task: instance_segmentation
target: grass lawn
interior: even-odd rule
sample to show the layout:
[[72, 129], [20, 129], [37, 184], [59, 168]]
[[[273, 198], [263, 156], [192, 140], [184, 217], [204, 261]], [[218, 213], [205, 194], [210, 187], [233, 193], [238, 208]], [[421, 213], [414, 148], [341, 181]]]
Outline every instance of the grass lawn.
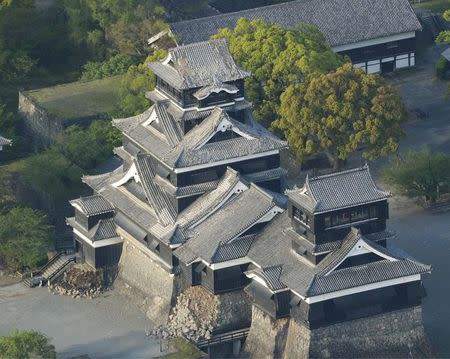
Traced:
[[200, 351], [188, 341], [182, 338], [174, 338], [169, 344], [173, 351], [175, 351], [164, 356], [160, 359], [196, 359], [200, 358], [205, 357], [205, 353]]
[[117, 97], [116, 92], [122, 78], [122, 75], [86, 82], [76, 82], [39, 89], [35, 90], [27, 91], [26, 94], [28, 96], [51, 114], [59, 118], [65, 119], [83, 117], [100, 114], [108, 114], [116, 110]]
[[420, 9], [430, 10], [435, 13], [443, 13], [445, 10], [450, 9], [450, 0], [433, 0], [429, 1], [422, 1], [424, 2], [414, 4], [414, 7]]

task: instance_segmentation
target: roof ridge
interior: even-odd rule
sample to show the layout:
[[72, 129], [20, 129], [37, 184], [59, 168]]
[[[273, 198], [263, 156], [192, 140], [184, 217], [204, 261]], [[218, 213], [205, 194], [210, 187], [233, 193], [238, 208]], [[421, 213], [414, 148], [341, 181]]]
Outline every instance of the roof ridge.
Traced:
[[[233, 16], [237, 14], [246, 14], [256, 12], [261, 10], [259, 9], [265, 9], [281, 7], [286, 6], [286, 4], [290, 3], [303, 2], [314, 1], [312, 0], [296, 0], [294, 1], [286, 1], [281, 3], [268, 5], [264, 6], [261, 6], [254, 8], [247, 9], [225, 13], [220, 13], [220, 14], [203, 17], [194, 19], [185, 20], [170, 24], [171, 26], [177, 24], [183, 24], [188, 23], [195, 20], [204, 20], [214, 18], [219, 18]], [[246, 16], [242, 16], [240, 17], [244, 17]], [[221, 39], [223, 38], [218, 38]]]
[[[368, 164], [366, 162], [366, 164], [360, 167], [357, 167], [346, 170], [335, 172], [334, 172], [327, 174], [316, 176], [309, 178], [309, 181], [314, 181], [322, 179], [331, 177], [335, 177], [346, 174], [351, 173], [368, 170], [369, 168]], [[308, 174], [307, 177], [308, 179]]]
[[[198, 47], [204, 45], [208, 43], [224, 43], [228, 45], [228, 41], [224, 38], [213, 38], [215, 39], [210, 39], [198, 42], [191, 43], [189, 44], [181, 45], [173, 47], [168, 50], [168, 51], [170, 55], [172, 51], [179, 51], [187, 48], [194, 47]], [[187, 22], [200, 19], [201, 18], [196, 18], [198, 19], [194, 19], [184, 20], [176, 23], [178, 23]], [[208, 17], [203, 17], [206, 18], [212, 17], [214, 16], [210, 16]]]

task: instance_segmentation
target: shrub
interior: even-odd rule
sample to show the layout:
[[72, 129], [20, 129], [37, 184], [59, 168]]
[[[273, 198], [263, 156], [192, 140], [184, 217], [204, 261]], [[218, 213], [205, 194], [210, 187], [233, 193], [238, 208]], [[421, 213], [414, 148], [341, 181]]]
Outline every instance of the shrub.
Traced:
[[440, 198], [441, 195], [450, 192], [450, 155], [443, 153], [433, 153], [428, 150], [413, 151], [411, 150], [401, 157], [393, 158], [384, 170], [384, 178], [386, 182], [391, 185], [401, 194], [411, 198], [424, 198], [427, 203], [433, 203]]
[[53, 229], [48, 223], [45, 215], [38, 211], [30, 208], [20, 207], [15, 207], [7, 213], [0, 216], [0, 255], [7, 267], [11, 270], [16, 271], [33, 270], [46, 261], [46, 254], [50, 247]]
[[22, 331], [14, 330], [7, 336], [0, 336], [0, 359], [29, 359], [33, 358], [52, 359], [56, 358], [56, 354], [55, 347], [50, 343], [50, 339], [43, 334], [33, 330], [29, 331]]
[[136, 59], [137, 58], [125, 55], [119, 54], [109, 58], [109, 59], [102, 62], [87, 62], [83, 67], [83, 71], [80, 80], [84, 81], [88, 81], [112, 76], [126, 73], [130, 66], [136, 63]]
[[436, 64], [435, 71], [436, 69], [436, 76], [440, 79], [445, 79], [446, 77], [446, 72], [448, 68], [448, 64], [446, 59], [445, 58], [441, 56], [438, 60]]

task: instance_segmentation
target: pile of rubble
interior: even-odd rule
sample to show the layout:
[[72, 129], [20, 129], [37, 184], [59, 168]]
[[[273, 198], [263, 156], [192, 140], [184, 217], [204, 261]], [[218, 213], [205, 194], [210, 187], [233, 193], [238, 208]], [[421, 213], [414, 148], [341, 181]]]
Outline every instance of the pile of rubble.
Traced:
[[58, 283], [53, 284], [49, 286], [49, 291], [53, 292], [53, 294], [67, 295], [76, 298], [88, 298], [92, 299], [100, 295], [104, 291], [102, 277], [101, 273], [76, 267], [71, 267], [64, 275], [63, 279]]
[[169, 316], [169, 320], [167, 326], [160, 326], [148, 334], [158, 338], [169, 339], [177, 337], [183, 337], [193, 342], [203, 339], [209, 339], [215, 326], [217, 325], [219, 313], [218, 312], [218, 301], [215, 296], [211, 294], [199, 286], [189, 288], [178, 297], [176, 305]]

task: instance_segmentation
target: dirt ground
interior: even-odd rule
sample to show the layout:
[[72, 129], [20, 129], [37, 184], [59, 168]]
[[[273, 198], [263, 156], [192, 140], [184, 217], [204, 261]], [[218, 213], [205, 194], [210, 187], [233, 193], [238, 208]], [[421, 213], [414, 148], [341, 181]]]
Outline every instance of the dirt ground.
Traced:
[[29, 288], [20, 283], [0, 287], [0, 335], [5, 335], [13, 329], [34, 329], [43, 332], [52, 338], [60, 358], [70, 358], [87, 354], [91, 359], [112, 358], [127, 358], [134, 359], [149, 358], [159, 356], [159, 343], [149, 339], [146, 335], [154, 326], [138, 308], [127, 301], [120, 295], [114, 291], [107, 292], [95, 299], [75, 299], [65, 296], [53, 295], [45, 288]]

